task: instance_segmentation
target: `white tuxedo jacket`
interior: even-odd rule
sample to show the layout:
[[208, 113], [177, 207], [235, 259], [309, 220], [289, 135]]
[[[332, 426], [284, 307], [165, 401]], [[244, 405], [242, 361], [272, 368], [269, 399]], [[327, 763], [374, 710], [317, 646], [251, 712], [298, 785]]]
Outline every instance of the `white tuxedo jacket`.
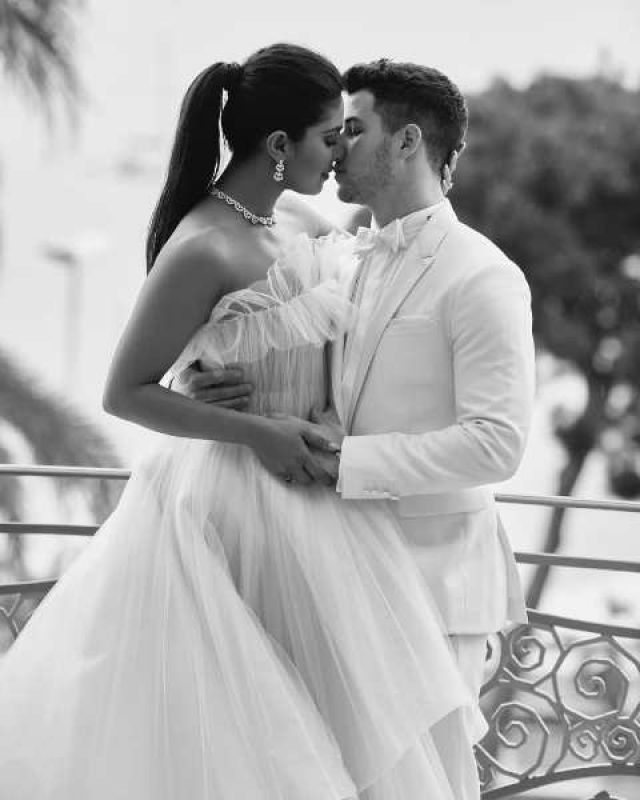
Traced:
[[338, 486], [344, 499], [385, 498], [389, 501], [451, 633], [484, 633], [500, 629], [509, 621], [526, 621], [522, 592], [512, 552], [499, 520], [490, 484], [510, 478], [521, 461], [530, 424], [534, 390], [534, 361], [529, 288], [520, 270], [488, 239], [458, 221], [448, 201], [436, 211], [407, 249], [398, 274], [370, 321], [364, 349], [360, 354], [352, 396], [341, 396], [344, 343], [339, 340], [332, 349], [333, 402], [348, 434], [343, 442]]

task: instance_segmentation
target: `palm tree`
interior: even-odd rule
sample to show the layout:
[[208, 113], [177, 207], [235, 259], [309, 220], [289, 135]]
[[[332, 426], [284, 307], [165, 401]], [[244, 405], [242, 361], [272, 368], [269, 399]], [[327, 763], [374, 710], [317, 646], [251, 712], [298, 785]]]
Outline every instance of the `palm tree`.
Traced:
[[[72, 55], [74, 38], [74, 16], [83, 4], [80, 0], [0, 0], [0, 68], [5, 77], [23, 97], [36, 101], [39, 112], [44, 114], [47, 123], [52, 123], [55, 103], [62, 100], [67, 116], [74, 122], [82, 100], [82, 88]], [[5, 353], [0, 352], [0, 420], [16, 431], [30, 447], [35, 463], [105, 466], [117, 466], [117, 459], [112, 447], [101, 433], [69, 404], [45, 390]], [[70, 478], [55, 483], [63, 494], [71, 488], [82, 491], [95, 517], [103, 518], [112, 507], [119, 488], [98, 482]], [[20, 480], [3, 477], [0, 483], [0, 513], [11, 520], [23, 519], [23, 500]], [[11, 450], [0, 441], [0, 462], [11, 461]], [[17, 545], [12, 548], [15, 558]]]

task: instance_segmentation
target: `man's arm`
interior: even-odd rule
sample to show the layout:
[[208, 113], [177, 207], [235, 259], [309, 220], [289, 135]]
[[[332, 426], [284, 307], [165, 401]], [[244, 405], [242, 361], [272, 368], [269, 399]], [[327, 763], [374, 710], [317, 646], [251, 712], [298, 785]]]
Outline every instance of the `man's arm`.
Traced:
[[461, 284], [452, 299], [449, 332], [453, 362], [456, 422], [446, 427], [417, 434], [394, 433], [347, 437], [343, 440], [338, 487], [344, 498], [367, 498], [445, 493], [507, 480], [516, 470], [523, 454], [532, 414], [535, 370], [529, 290], [519, 270], [510, 264], [503, 268], [480, 271]]

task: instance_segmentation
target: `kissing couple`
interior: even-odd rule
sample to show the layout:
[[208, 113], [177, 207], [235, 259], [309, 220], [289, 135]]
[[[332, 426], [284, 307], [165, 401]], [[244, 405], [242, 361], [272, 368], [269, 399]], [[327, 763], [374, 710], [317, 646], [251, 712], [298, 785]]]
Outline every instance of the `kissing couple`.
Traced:
[[[41, 604], [0, 666], [0, 796], [20, 800], [410, 800], [477, 800], [480, 791], [472, 747], [486, 730], [478, 705], [488, 634], [526, 618], [516, 566], [489, 487], [515, 473], [525, 449], [533, 402], [534, 366], [529, 289], [519, 268], [487, 238], [460, 222], [446, 196], [467, 137], [467, 104], [454, 82], [435, 68], [383, 59], [341, 72], [325, 57], [298, 45], [276, 44], [257, 51], [241, 64], [216, 62], [196, 76], [184, 98], [164, 186], [152, 216], [147, 243], [148, 275], [115, 353], [103, 396], [106, 411], [160, 433], [151, 453], [140, 459], [115, 511]], [[352, 233], [334, 229], [302, 197], [319, 193], [333, 169], [341, 201], [369, 209], [373, 225]]]

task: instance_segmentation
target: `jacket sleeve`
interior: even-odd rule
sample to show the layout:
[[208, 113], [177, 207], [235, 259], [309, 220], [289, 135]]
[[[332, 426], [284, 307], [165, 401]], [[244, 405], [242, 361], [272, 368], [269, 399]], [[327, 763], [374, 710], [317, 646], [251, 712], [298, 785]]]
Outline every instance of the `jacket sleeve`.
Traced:
[[520, 270], [511, 261], [476, 271], [453, 288], [448, 307], [448, 335], [451, 351], [455, 397], [455, 422], [444, 428], [417, 433], [389, 433], [346, 437], [342, 444], [338, 489], [344, 498], [396, 498], [408, 495], [438, 494], [504, 481], [515, 473], [522, 458], [530, 425], [533, 404], [535, 365], [529, 288]]

